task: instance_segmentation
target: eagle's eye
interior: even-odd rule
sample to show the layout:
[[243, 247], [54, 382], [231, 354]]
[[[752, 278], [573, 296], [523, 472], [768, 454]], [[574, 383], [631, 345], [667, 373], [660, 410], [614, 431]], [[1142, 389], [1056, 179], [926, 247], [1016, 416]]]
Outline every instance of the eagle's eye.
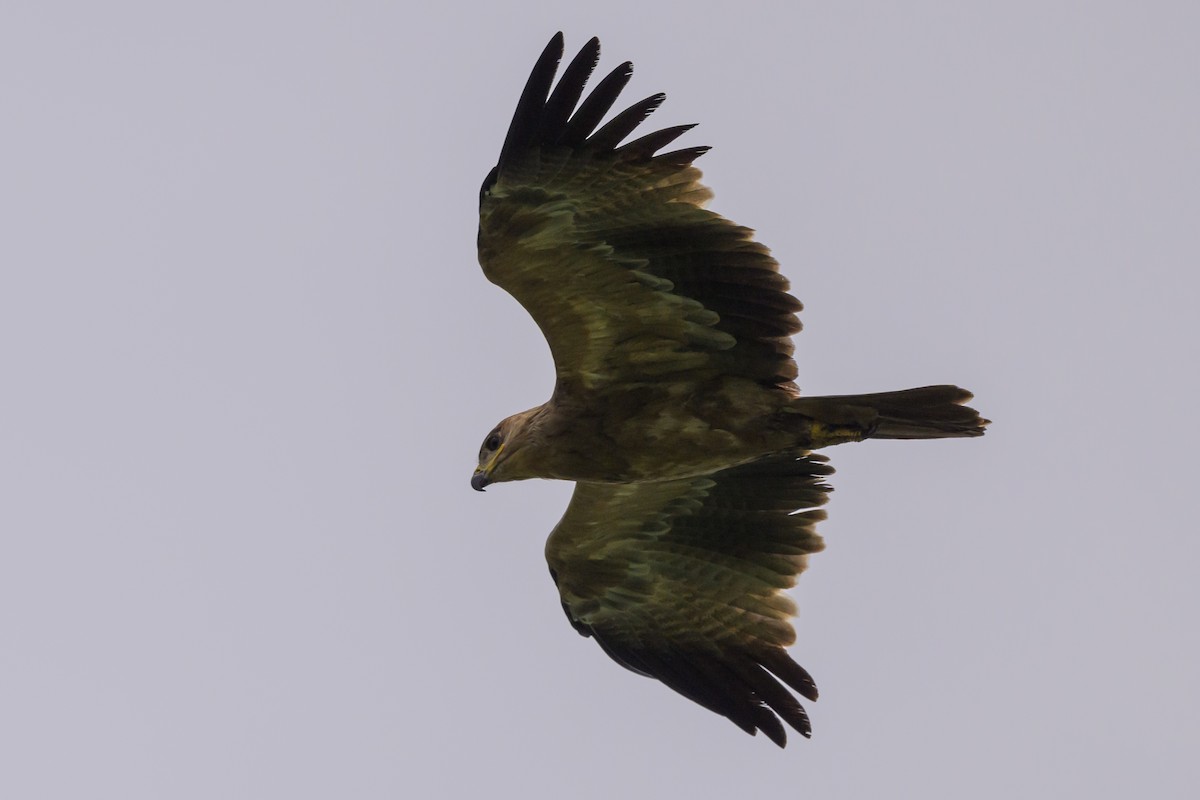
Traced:
[[485, 440], [484, 445], [484, 449], [490, 452], [494, 452], [501, 444], [501, 436], [497, 433], [491, 433]]

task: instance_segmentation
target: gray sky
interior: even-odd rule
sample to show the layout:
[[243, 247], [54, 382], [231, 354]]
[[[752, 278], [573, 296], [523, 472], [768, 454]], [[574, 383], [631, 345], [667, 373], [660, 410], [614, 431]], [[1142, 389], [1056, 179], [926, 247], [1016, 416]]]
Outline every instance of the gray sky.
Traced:
[[[632, 797], [1193, 797], [1200, 783], [1196, 523], [1197, 267], [1200, 262], [1200, 13], [1194, 3], [956, 3], [658, 4], [617, 0], [586, 10], [532, 2], [406, 10], [402, 3], [107, 3], [7, 3], [0, 13], [0, 266], [0, 481], [0, 796], [18, 798]], [[877, 442], [837, 448], [827, 546], [800, 582], [797, 658], [818, 680], [813, 739], [779, 749], [613, 663], [566, 624], [542, 557], [543, 540], [565, 506], [569, 485], [526, 482], [474, 494], [467, 485], [479, 442], [498, 419], [547, 399], [553, 378], [547, 347], [521, 307], [482, 278], [473, 254], [476, 198], [533, 59], [558, 28], [572, 52], [594, 33], [603, 41], [602, 69], [634, 60], [630, 102], [660, 90], [670, 95], [655, 123], [701, 122], [683, 143], [715, 146], [699, 163], [717, 194], [712, 208], [759, 231], [807, 306], [797, 352], [805, 392], [838, 394], [956, 381], [995, 424], [983, 441]]]

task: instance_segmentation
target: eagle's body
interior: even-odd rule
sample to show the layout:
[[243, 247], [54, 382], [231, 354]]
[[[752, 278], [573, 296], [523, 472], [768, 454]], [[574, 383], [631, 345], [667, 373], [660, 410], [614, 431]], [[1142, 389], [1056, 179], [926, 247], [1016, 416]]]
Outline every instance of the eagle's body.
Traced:
[[580, 102], [600, 48], [593, 38], [550, 90], [562, 50], [561, 33], [544, 50], [522, 94], [499, 159], [480, 192], [479, 259], [486, 275], [520, 301], [547, 336], [558, 378], [549, 402], [503, 420], [484, 440], [472, 486], [537, 477], [577, 481], [571, 504], [547, 542], [547, 557], [569, 621], [619, 662], [668, 685], [748, 731], [762, 730], [781, 746], [786, 740], [779, 718], [809, 736], [807, 715], [785, 686], [815, 700], [815, 684], [783, 649], [793, 642], [792, 602], [783, 592], [822, 544], [814, 529], [832, 471], [813, 449], [870, 438], [978, 437], [987, 421], [963, 404], [971, 393], [949, 385], [865, 395], [810, 397], [799, 394], [791, 337], [800, 330], [798, 303], [770, 253], [744, 229], [703, 208], [710, 195], [692, 163], [707, 147], [658, 152], [691, 126], [664, 129], [622, 145], [623, 140], [663, 101], [651, 95], [597, 128], [632, 73], [629, 63], [617, 68]]
[[[764, 387], [740, 378], [717, 378], [700, 385], [664, 384], [632, 387], [619, 392], [596, 393], [577, 398], [567, 393], [557, 394], [551, 402], [527, 412], [525, 432], [536, 435], [506, 465], [512, 477], [627, 483], [688, 477], [743, 463], [768, 454], [795, 448], [812, 449], [810, 419], [784, 411], [793, 398], [780, 388]], [[670, 452], [670, 459], [663, 459], [664, 448]]]

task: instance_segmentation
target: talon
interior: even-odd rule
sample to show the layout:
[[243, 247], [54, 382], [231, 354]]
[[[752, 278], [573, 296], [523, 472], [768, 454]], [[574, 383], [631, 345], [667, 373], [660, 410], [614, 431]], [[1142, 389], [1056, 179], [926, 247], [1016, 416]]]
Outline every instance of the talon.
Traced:
[[856, 425], [827, 425], [818, 421], [813, 420], [810, 432], [812, 441], [810, 448], [817, 449], [842, 443], [863, 441], [873, 433], [877, 426], [877, 422], [866, 426]]

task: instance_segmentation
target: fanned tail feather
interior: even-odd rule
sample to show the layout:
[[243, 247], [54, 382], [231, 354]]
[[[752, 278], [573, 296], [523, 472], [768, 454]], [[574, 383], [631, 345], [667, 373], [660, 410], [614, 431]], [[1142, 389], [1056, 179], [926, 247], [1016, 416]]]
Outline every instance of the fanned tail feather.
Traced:
[[969, 391], [953, 385], [937, 385], [897, 391], [867, 394], [797, 398], [793, 405], [794, 410], [827, 424], [851, 424], [861, 426], [865, 433], [864, 438], [885, 439], [931, 439], [981, 436], [990, 421], [982, 418], [976, 410], [964, 404], [974, 397]]

